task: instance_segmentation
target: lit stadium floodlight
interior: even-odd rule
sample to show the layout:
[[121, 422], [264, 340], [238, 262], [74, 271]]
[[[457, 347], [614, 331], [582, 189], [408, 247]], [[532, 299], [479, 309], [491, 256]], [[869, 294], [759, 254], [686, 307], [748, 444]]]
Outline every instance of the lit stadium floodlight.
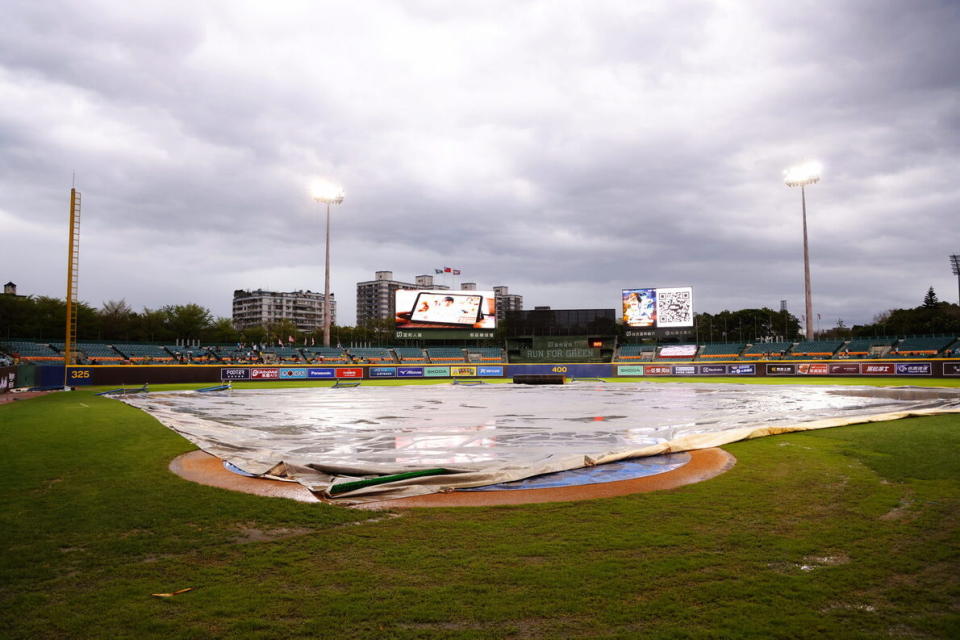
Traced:
[[822, 164], [815, 161], [809, 161], [790, 168], [784, 171], [784, 179], [787, 186], [802, 186], [815, 183], [819, 181], [822, 170]]
[[808, 161], [785, 170], [784, 179], [787, 186], [792, 187], [800, 186], [802, 198], [804, 277], [806, 319], [805, 320], [805, 332], [807, 340], [814, 340], [812, 299], [810, 275], [805, 196], [805, 186], [819, 181], [822, 170], [821, 163], [814, 161]]
[[341, 204], [344, 198], [344, 192], [341, 186], [331, 182], [325, 181], [318, 181], [312, 184], [311, 189], [312, 197], [318, 202], [329, 204]]
[[318, 181], [313, 184], [311, 189], [314, 200], [319, 204], [326, 204], [326, 229], [325, 252], [325, 274], [324, 291], [323, 346], [330, 347], [330, 325], [332, 305], [330, 299], [330, 204], [342, 204], [344, 197], [344, 192], [341, 186], [328, 181]]

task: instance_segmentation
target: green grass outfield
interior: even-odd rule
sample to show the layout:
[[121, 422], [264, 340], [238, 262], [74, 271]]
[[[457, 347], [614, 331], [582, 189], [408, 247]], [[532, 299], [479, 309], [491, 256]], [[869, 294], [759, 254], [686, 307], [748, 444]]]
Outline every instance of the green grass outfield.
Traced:
[[[237, 494], [189, 483], [166, 471], [170, 459], [194, 447], [137, 409], [84, 391], [54, 394], [0, 406], [2, 564], [0, 568], [0, 637], [7, 638], [664, 638], [957, 638], [960, 630], [960, 415], [918, 418], [779, 436], [727, 445], [739, 462], [732, 470], [709, 481], [669, 491], [586, 502], [509, 507], [410, 510], [388, 515]], [[913, 385], [955, 381], [886, 379], [872, 382]], [[165, 600], [149, 595], [188, 587], [194, 590]], [[797, 383], [797, 379], [755, 382]]]

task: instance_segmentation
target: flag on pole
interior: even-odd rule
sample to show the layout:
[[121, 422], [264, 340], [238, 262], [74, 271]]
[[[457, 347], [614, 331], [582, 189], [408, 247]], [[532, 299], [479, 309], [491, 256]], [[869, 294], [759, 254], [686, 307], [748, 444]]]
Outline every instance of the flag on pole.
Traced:
[[441, 274], [443, 273], [443, 269], [435, 269], [435, 274]]
[[444, 271], [445, 273], [449, 273], [453, 270], [449, 267], [444, 267]]
[[461, 270], [455, 269], [452, 271], [453, 275], [459, 275], [461, 274]]

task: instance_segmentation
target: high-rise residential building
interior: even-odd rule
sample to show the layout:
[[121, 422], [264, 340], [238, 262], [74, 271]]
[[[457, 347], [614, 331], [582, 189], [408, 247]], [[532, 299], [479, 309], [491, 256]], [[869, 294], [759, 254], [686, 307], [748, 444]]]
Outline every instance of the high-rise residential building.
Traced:
[[508, 312], [515, 311], [521, 311], [523, 308], [523, 296], [515, 294], [510, 294], [507, 286], [494, 286], [493, 289], [495, 296], [496, 311], [497, 321], [500, 322], [504, 320]]
[[[266, 326], [284, 320], [290, 320], [299, 331], [310, 332], [322, 329], [325, 310], [324, 298], [323, 294], [310, 291], [276, 292], [259, 290], [234, 290], [232, 322], [238, 330], [259, 326]], [[330, 301], [331, 324], [336, 324], [336, 300], [331, 292]]]
[[375, 321], [394, 318], [396, 311], [395, 291], [402, 289], [416, 289], [449, 290], [449, 286], [434, 283], [433, 275], [419, 275], [415, 277], [415, 282], [411, 283], [394, 280], [392, 271], [376, 271], [374, 280], [357, 283], [357, 325], [361, 326]]

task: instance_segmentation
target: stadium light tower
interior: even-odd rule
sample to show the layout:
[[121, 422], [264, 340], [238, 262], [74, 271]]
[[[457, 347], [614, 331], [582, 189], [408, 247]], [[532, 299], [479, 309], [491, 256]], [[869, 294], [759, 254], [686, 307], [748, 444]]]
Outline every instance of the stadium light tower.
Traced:
[[958, 279], [958, 304], [960, 304], [960, 254], [952, 254], [950, 258], [952, 269], [953, 274], [957, 275]]
[[784, 171], [784, 180], [788, 187], [801, 186], [803, 230], [804, 285], [805, 293], [805, 318], [806, 322], [805, 331], [807, 340], [814, 340], [812, 300], [808, 245], [807, 222], [805, 200], [805, 186], [819, 181], [823, 165], [817, 162], [810, 161]]
[[326, 204], [326, 226], [325, 259], [324, 301], [323, 346], [330, 347], [331, 306], [330, 301], [330, 204], [341, 204], [344, 198], [344, 192], [340, 186], [330, 182], [323, 181], [315, 183], [312, 187], [312, 193], [314, 200], [319, 204]]

